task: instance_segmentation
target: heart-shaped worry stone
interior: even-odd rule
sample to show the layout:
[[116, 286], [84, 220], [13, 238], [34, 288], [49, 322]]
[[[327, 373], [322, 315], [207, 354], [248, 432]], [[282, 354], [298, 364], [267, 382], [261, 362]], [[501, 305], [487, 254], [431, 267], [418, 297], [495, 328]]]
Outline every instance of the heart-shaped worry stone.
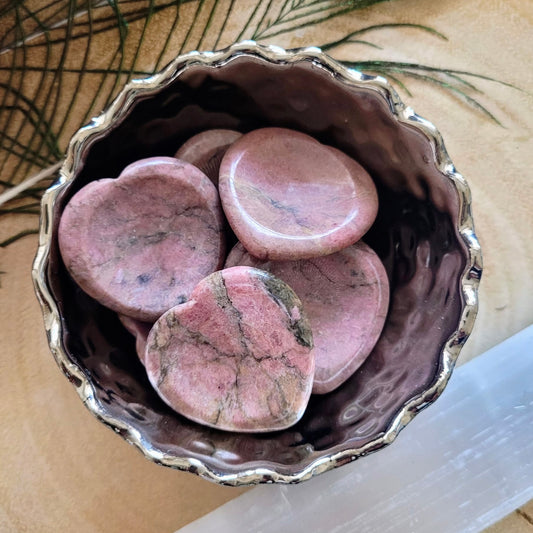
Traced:
[[145, 364], [150, 381], [163, 400], [177, 412], [194, 421], [223, 430], [243, 432], [263, 432], [284, 429], [296, 423], [303, 414], [311, 393], [315, 364], [312, 354], [312, 334], [298, 297], [284, 282], [264, 271], [248, 267], [240, 266], [216, 272], [202, 280], [192, 293], [190, 301], [168, 311], [155, 323], [148, 337]]
[[104, 305], [119, 313], [144, 321], [154, 321], [170, 308], [187, 300], [195, 286], [200, 280], [220, 267], [224, 257], [223, 217], [216, 189], [211, 181], [198, 169], [192, 165], [169, 157], [157, 157], [138, 161], [126, 167], [118, 178], [93, 181], [76, 193], [64, 208], [59, 227], [59, 244], [62, 257], [69, 272], [83, 290]]

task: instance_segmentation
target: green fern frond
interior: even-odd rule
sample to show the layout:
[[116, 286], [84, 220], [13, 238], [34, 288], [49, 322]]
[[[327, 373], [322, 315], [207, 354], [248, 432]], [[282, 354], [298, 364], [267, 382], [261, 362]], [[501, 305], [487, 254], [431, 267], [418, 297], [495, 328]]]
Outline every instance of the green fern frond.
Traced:
[[[243, 39], [264, 41], [291, 35], [298, 30], [317, 25], [345, 14], [364, 9], [389, 0], [252, 0], [248, 2], [205, 0], [42, 0], [33, 4], [22, 0], [6, 0], [0, 7], [0, 193], [11, 190], [37, 169], [46, 168], [60, 160], [72, 133], [113, 100], [124, 83], [133, 77], [149, 76], [161, 68], [172, 50], [183, 52], [195, 49], [215, 49]], [[473, 110], [500, 124], [499, 120], [476, 98], [482, 92], [475, 83], [482, 80], [501, 84], [516, 89], [513, 85], [485, 75], [406, 62], [362, 61], [344, 62], [348, 67], [386, 76], [410, 97], [407, 80], [416, 79], [454, 95]], [[397, 32], [416, 30], [441, 39], [447, 38], [433, 27], [409, 23], [387, 23], [360, 27], [336, 40], [322, 44], [323, 49], [334, 55], [341, 46], [381, 48], [370, 37], [385, 29]], [[0, 222], [4, 216], [36, 216], [38, 209], [36, 202], [49, 182], [44, 180], [39, 187], [31, 186], [13, 201], [0, 208]], [[156, 16], [164, 16], [169, 23], [158, 27], [157, 50], [149, 55], [156, 58], [152, 64], [146, 64], [144, 48]], [[2, 241], [0, 248], [35, 231], [27, 230]], [[106, 52], [97, 63], [93, 58], [105, 37]], [[176, 44], [177, 29], [182, 37]], [[190, 26], [182, 27], [186, 19]], [[74, 109], [77, 123], [73, 123]]]

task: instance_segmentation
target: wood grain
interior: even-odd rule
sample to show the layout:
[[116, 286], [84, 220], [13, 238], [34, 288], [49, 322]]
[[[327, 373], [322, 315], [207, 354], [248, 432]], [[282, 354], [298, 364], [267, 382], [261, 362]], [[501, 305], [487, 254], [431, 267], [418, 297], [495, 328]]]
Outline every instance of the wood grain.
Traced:
[[2, 421], [0, 462], [2, 469], [0, 480], [0, 531], [30, 531], [34, 532], [75, 531], [80, 533], [101, 531], [122, 532], [172, 531], [237, 495], [240, 491], [217, 486], [191, 475], [157, 466], [149, 462], [136, 450], [91, 416], [85, 408], [71, 385], [63, 376], [55, 364], [47, 346], [39, 305], [33, 293], [30, 270], [36, 244], [32, 237], [13, 245], [1, 254], [1, 266], [6, 273], [2, 277], [0, 321], [2, 325], [2, 356], [0, 360], [0, 417]]
[[[30, 271], [37, 240], [32, 235], [0, 251], [0, 334], [2, 350], [0, 358], [0, 532], [74, 531], [79, 532], [171, 532], [239, 494], [240, 490], [218, 487], [196, 477], [154, 465], [91, 416], [55, 364], [47, 346], [40, 310], [33, 293]], [[474, 332], [459, 360], [466, 361], [533, 322], [533, 279], [530, 273], [533, 266], [532, 167], [533, 100], [531, 95], [489, 82], [478, 82], [486, 94], [481, 99], [500, 119], [505, 127], [500, 127], [465, 107], [452, 96], [414, 80], [407, 80], [414, 97], [405, 99], [418, 113], [435, 123], [442, 133], [453, 161], [472, 186], [476, 226], [482, 245], [485, 266], [480, 295], [480, 311]], [[349, 59], [397, 59], [479, 72], [505, 80], [531, 92], [533, 88], [532, 52], [533, 14], [531, 3], [520, 0], [443, 0], [435, 3], [424, 0], [397, 0], [302, 30], [273, 42], [285, 46], [316, 45], [333, 40], [364, 25], [387, 22], [409, 22], [429, 25], [446, 34], [449, 42], [411, 30], [385, 30], [372, 37], [384, 50], [356, 46], [340, 48], [335, 57]], [[0, 227], [0, 239], [23, 228], [35, 226], [35, 219], [3, 218]], [[157, 26], [169, 23], [159, 15], [148, 36], [148, 42], [157, 40]], [[61, 141], [65, 145], [77, 122], [72, 115]], [[149, 65], [152, 59], [147, 45], [139, 63]], [[178, 37], [167, 50], [167, 61], [177, 52]], [[102, 54], [107, 53], [105, 33], [101, 39]], [[140, 31], [139, 23], [129, 25], [132, 33]], [[497, 525], [490, 533], [511, 530]], [[91, 92], [90, 82], [83, 90]], [[531, 513], [531, 504], [524, 512]]]

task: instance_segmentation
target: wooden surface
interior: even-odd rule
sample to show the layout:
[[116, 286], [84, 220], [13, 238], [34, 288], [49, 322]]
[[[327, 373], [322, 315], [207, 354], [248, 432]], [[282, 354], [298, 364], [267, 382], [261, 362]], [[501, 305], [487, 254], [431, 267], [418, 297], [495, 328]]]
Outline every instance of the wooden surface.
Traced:
[[[52, 531], [101, 532], [171, 532], [238, 495], [242, 491], [216, 486], [191, 475], [159, 467], [145, 460], [141, 454], [92, 417], [55, 364], [47, 346], [41, 315], [32, 287], [30, 273], [37, 240], [32, 235], [0, 251], [0, 335], [2, 351], [0, 358], [0, 532], [47, 532]], [[502, 121], [504, 128], [496, 125], [440, 90], [408, 79], [414, 97], [404, 99], [440, 129], [454, 163], [469, 181], [473, 193], [476, 228], [482, 245], [485, 266], [480, 295], [480, 312], [474, 331], [461, 356], [462, 363], [533, 322], [533, 218], [530, 207], [533, 196], [533, 99], [531, 95], [489, 82], [477, 83], [486, 92], [481, 101]], [[495, 0], [397, 0], [305, 29], [273, 42], [285, 46], [313, 45], [333, 40], [363, 25], [387, 22], [412, 22], [432, 26], [447, 35], [448, 42], [411, 30], [385, 30], [372, 37], [384, 50], [353, 46], [340, 49], [334, 56], [341, 58], [405, 60], [478, 72], [510, 82], [528, 91], [533, 92], [533, 7], [530, 0]], [[533, 531], [531, 503], [490, 529], [491, 533]], [[17, 230], [34, 225], [36, 221], [22, 218], [0, 219], [0, 240]], [[171, 45], [167, 53], [169, 59], [175, 52]], [[130, 32], [140, 31], [131, 23]], [[64, 143], [73, 130], [66, 131]], [[105, 34], [101, 48], [105, 54]], [[155, 29], [149, 37], [158, 38]]]

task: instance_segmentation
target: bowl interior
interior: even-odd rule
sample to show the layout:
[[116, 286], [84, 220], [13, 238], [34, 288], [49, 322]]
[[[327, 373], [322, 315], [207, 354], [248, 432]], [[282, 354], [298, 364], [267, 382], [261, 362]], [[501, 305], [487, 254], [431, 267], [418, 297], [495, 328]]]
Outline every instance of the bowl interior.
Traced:
[[[442, 369], [442, 347], [458, 326], [463, 306], [459, 281], [466, 265], [467, 251], [455, 228], [459, 206], [457, 191], [437, 167], [433, 143], [416, 128], [393, 117], [392, 105], [383, 92], [370, 85], [338, 79], [326, 66], [308, 58], [291, 64], [274, 63], [244, 54], [215, 67], [201, 64], [189, 65], [166, 86], [142, 95], [132, 103], [126, 116], [86, 143], [74, 172], [75, 177], [53, 207], [55, 228], [47, 271], [49, 290], [58, 304], [64, 331], [63, 341], [70, 359], [80, 367], [94, 387], [96, 398], [105, 412], [139, 432], [143, 443], [170, 456], [198, 458], [215, 472], [230, 474], [262, 466], [286, 473], [296, 472], [318, 458], [351, 448], [359, 448], [383, 434], [404, 404], [430, 387]], [[387, 321], [379, 342], [365, 364], [340, 389], [323, 396], [313, 396], [303, 419], [296, 426], [281, 432], [257, 435], [232, 434], [203, 427], [189, 421], [169, 409], [152, 390], [135, 353], [134, 339], [126, 332], [115, 315], [84, 294], [68, 276], [57, 250], [57, 224], [63, 205], [77, 190], [94, 179], [116, 177], [127, 164], [144, 157], [173, 154], [183, 141], [199, 131], [215, 127], [232, 128], [245, 132], [262, 126], [280, 126], [300, 130], [353, 156], [368, 170], [378, 187], [380, 206], [377, 220], [364, 239], [382, 258], [390, 280], [391, 300]]]

